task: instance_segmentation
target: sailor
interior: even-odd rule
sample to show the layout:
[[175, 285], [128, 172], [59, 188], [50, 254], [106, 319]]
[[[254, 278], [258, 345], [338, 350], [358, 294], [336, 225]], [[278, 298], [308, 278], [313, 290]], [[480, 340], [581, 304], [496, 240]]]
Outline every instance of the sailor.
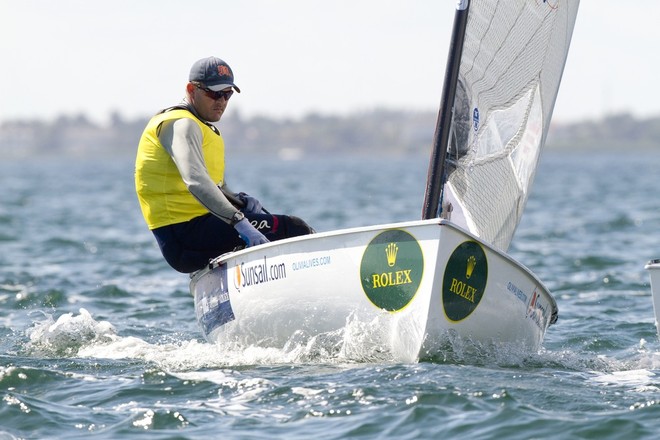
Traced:
[[313, 233], [313, 229], [302, 220], [293, 216], [271, 214], [264, 210], [258, 199], [245, 193], [231, 191], [225, 181], [225, 146], [221, 134], [215, 125], [221, 118], [234, 92], [241, 92], [235, 84], [233, 72], [229, 65], [219, 58], [209, 57], [197, 61], [192, 65], [183, 102], [160, 111], [148, 123], [139, 142], [135, 166], [135, 186], [142, 213], [148, 227], [153, 233], [167, 263], [181, 273], [191, 273], [204, 267], [215, 257], [242, 247], [257, 246], [274, 240]]

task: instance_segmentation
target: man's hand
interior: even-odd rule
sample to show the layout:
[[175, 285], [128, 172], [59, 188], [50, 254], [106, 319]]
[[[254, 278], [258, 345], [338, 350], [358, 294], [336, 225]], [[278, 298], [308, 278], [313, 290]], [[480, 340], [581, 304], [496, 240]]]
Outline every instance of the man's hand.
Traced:
[[239, 199], [243, 202], [245, 206], [242, 212], [249, 213], [253, 213], [257, 214], [261, 213], [263, 208], [261, 204], [258, 199], [247, 194], [242, 192], [238, 194]]
[[251, 224], [247, 218], [244, 218], [234, 225], [234, 227], [238, 232], [241, 239], [245, 241], [248, 247], [264, 244], [269, 242], [269, 240]]

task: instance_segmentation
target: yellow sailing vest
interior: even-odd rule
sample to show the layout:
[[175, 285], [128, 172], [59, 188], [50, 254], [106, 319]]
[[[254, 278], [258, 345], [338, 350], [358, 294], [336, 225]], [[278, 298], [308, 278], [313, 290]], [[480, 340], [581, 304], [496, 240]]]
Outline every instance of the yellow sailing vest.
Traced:
[[139, 141], [135, 167], [135, 186], [142, 213], [150, 230], [164, 226], [184, 222], [209, 212], [204, 206], [197, 201], [188, 190], [173, 160], [161, 144], [157, 134], [160, 125], [165, 121], [189, 117], [199, 125], [203, 135], [202, 151], [206, 167], [213, 181], [219, 184], [224, 181], [224, 142], [221, 136], [186, 110], [178, 109], [155, 115], [148, 123]]

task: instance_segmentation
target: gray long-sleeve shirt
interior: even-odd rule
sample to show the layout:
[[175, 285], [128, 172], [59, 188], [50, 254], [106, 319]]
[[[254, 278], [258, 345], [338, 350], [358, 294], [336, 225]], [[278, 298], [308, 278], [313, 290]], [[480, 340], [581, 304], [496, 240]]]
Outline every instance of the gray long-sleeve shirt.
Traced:
[[[172, 158], [183, 180], [191, 194], [214, 215], [228, 223], [237, 211], [219, 187], [224, 187], [228, 190], [224, 182], [213, 182], [206, 167], [202, 151], [203, 135], [201, 130], [197, 123], [188, 117], [174, 120], [166, 121], [161, 127], [159, 139], [164, 148]], [[190, 106], [185, 106], [191, 111]]]

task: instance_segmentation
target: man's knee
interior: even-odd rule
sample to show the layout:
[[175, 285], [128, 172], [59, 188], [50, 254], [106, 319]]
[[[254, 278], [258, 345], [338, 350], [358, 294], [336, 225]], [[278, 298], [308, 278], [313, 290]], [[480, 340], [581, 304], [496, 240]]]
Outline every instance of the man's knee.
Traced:
[[307, 235], [315, 233], [315, 230], [304, 221], [300, 218], [295, 216], [288, 216], [288, 215], [284, 217], [288, 220], [286, 221], [287, 227], [287, 236], [291, 237], [303, 235]]

